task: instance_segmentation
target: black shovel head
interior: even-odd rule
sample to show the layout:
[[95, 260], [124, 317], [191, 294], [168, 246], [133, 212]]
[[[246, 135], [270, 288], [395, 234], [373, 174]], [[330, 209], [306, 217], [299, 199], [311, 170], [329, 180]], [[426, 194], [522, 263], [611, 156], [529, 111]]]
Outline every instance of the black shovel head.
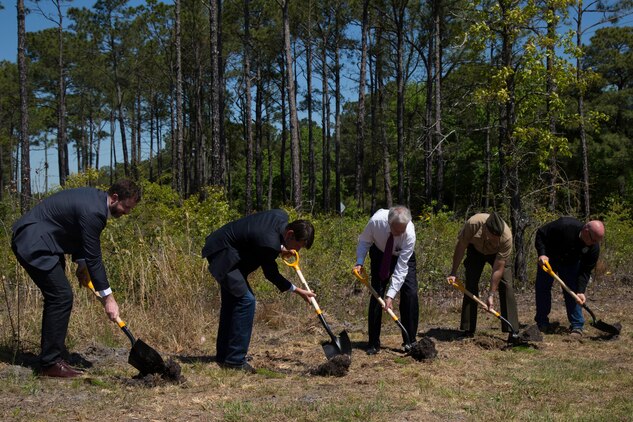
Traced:
[[338, 355], [345, 354], [351, 357], [352, 349], [351, 342], [347, 333], [344, 329], [333, 341], [329, 342], [325, 342], [321, 345], [328, 360], [329, 360]]
[[620, 323], [617, 323], [613, 325], [606, 323], [601, 320], [596, 320], [595, 322], [591, 322], [590, 325], [599, 330], [613, 335], [619, 335], [622, 327]]
[[159, 353], [140, 339], [137, 338], [129, 354], [128, 363], [140, 371], [141, 375], [154, 374], [161, 374], [165, 373], [166, 369], [165, 363]]

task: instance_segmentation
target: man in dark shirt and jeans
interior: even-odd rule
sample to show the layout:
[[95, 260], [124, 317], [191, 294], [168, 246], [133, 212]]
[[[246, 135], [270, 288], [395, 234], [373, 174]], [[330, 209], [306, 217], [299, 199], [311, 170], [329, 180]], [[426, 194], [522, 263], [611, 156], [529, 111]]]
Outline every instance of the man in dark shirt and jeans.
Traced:
[[[600, 250], [599, 244], [603, 239], [605, 232], [603, 223], [595, 219], [585, 224], [573, 217], [562, 217], [545, 225], [538, 229], [535, 242], [539, 262], [535, 286], [536, 302], [536, 313], [535, 320], [541, 330], [547, 332], [550, 327], [548, 316], [551, 310], [551, 291], [553, 279], [540, 268], [544, 263], [549, 261], [554, 270], [571, 290], [575, 292], [583, 303], [586, 299], [584, 294], [590, 279], [590, 275], [596, 264], [599, 256]], [[563, 291], [567, 314], [570, 323], [571, 335], [575, 337], [581, 337], [583, 333], [584, 320], [582, 309], [570, 295]]]

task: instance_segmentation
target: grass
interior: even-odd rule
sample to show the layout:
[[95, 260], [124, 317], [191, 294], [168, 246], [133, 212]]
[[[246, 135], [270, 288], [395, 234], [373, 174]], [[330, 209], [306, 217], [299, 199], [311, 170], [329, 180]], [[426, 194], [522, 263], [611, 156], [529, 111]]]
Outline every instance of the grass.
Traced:
[[[633, 358], [629, 352], [633, 346], [633, 319], [624, 311], [633, 305], [631, 266], [629, 239], [633, 233], [629, 222], [617, 220], [606, 226], [615, 234], [603, 248], [601, 268], [589, 292], [597, 313], [607, 322], [621, 321], [626, 328], [620, 339], [609, 343], [587, 338], [580, 343], [566, 343], [564, 335], [548, 336], [540, 349], [516, 347], [507, 351], [485, 349], [470, 341], [437, 341], [438, 358], [430, 362], [418, 362], [389, 350], [369, 358], [361, 349], [366, 339], [367, 290], [355, 291], [356, 282], [350, 271], [355, 259], [356, 240], [367, 218], [314, 217], [318, 238], [311, 250], [301, 252], [301, 267], [335, 333], [346, 327], [355, 346], [350, 374], [340, 378], [308, 377], [308, 370], [324, 361], [319, 342], [329, 339], [309, 306], [293, 294], [281, 294], [256, 271], [250, 280], [258, 299], [256, 321], [251, 348], [257, 373], [253, 376], [219, 369], [213, 362], [219, 305], [219, 288], [206, 269], [206, 262], [198, 256], [205, 233], [222, 224], [228, 217], [205, 203], [204, 212], [212, 216], [207, 228], [191, 223], [198, 219], [192, 211], [184, 220], [177, 211], [163, 216], [151, 209], [141, 209], [132, 216], [112, 222], [102, 236], [104, 256], [122, 316], [133, 333], [166, 356], [179, 358], [187, 384], [148, 388], [128, 387], [121, 381], [135, 374], [125, 361], [130, 343], [115, 324], [108, 322], [101, 307], [87, 291], [76, 286], [69, 264], [68, 273], [76, 294], [67, 345], [74, 351], [118, 349], [119, 355], [97, 358], [87, 380], [66, 383], [27, 375], [2, 375], [11, 362], [17, 325], [24, 352], [38, 353], [42, 302], [39, 291], [17, 264], [8, 247], [0, 250], [0, 352], [0, 420], [89, 420], [102, 419], [123, 420], [332, 421], [437, 420], [604, 421], [630, 420], [633, 410]], [[417, 250], [421, 305], [420, 331], [458, 325], [461, 297], [444, 284], [460, 222], [441, 215], [417, 224]], [[533, 295], [530, 282], [518, 286], [520, 319], [527, 323], [533, 318]], [[383, 326], [384, 344], [397, 349], [401, 342], [399, 329], [385, 316]], [[481, 313], [481, 335], [500, 336], [497, 325]], [[565, 322], [560, 295], [554, 294], [553, 316]], [[295, 272], [279, 263], [281, 273], [298, 284]], [[535, 261], [533, 248], [529, 248], [528, 262]], [[153, 226], [147, 215], [162, 223]]]

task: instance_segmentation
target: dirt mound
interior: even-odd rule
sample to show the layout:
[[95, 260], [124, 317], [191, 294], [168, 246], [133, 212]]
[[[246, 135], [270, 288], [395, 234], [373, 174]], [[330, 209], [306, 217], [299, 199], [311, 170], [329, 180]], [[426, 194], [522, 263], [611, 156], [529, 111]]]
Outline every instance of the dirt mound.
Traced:
[[474, 344], [485, 350], [502, 349], [502, 350], [506, 348], [508, 344], [507, 342], [501, 339], [494, 337], [490, 337], [486, 336], [484, 337], [479, 337], [474, 340]]
[[315, 368], [311, 369], [310, 372], [312, 375], [327, 376], [333, 376], [340, 377], [344, 376], [348, 373], [349, 367], [351, 364], [351, 357], [345, 354], [335, 356], [331, 359]]
[[418, 361], [427, 360], [435, 358], [437, 355], [437, 350], [434, 341], [427, 337], [423, 337], [412, 346], [408, 354]]
[[165, 363], [165, 370], [159, 374], [139, 374], [130, 379], [123, 379], [122, 381], [124, 385], [146, 387], [151, 388], [167, 384], [181, 384], [187, 381], [181, 373], [181, 369], [180, 365], [170, 358]]

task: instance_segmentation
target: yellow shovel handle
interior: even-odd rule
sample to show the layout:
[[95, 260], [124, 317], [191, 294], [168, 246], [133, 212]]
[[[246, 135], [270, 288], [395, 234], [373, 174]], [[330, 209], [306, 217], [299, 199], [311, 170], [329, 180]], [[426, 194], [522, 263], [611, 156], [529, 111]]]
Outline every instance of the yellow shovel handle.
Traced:
[[[98, 292], [96, 292], [96, 291], [93, 284], [91, 280], [89, 280], [86, 286], [89, 290], [91, 290], [94, 295], [101, 301], [102, 299]], [[125, 328], [126, 324], [121, 318], [117, 316], [116, 321], [117, 325], [121, 328]]]
[[368, 279], [368, 275], [362, 266], [360, 271], [355, 268], [352, 271], [355, 276], [369, 289], [371, 293], [381, 306], [384, 310], [385, 309], [390, 316], [394, 321], [398, 321], [399, 318], [397, 316], [392, 310], [386, 307], [386, 303], [382, 298], [369, 283]]
[[282, 255], [282, 261], [288, 266], [297, 269], [299, 269], [299, 262], [300, 260], [298, 252], [295, 250], [290, 250], [289, 253], [293, 255], [293, 257], [289, 257]]
[[548, 260], [542, 264], [542, 269], [556, 280], [561, 286], [579, 305], [583, 305], [582, 301], [575, 292], [573, 292], [553, 270]]
[[482, 306], [485, 310], [498, 317], [500, 316], [500, 313], [493, 309], [489, 308], [487, 304], [478, 297], [465, 288], [465, 287], [460, 281], [455, 278], [453, 281], [449, 282], [451, 285]]

